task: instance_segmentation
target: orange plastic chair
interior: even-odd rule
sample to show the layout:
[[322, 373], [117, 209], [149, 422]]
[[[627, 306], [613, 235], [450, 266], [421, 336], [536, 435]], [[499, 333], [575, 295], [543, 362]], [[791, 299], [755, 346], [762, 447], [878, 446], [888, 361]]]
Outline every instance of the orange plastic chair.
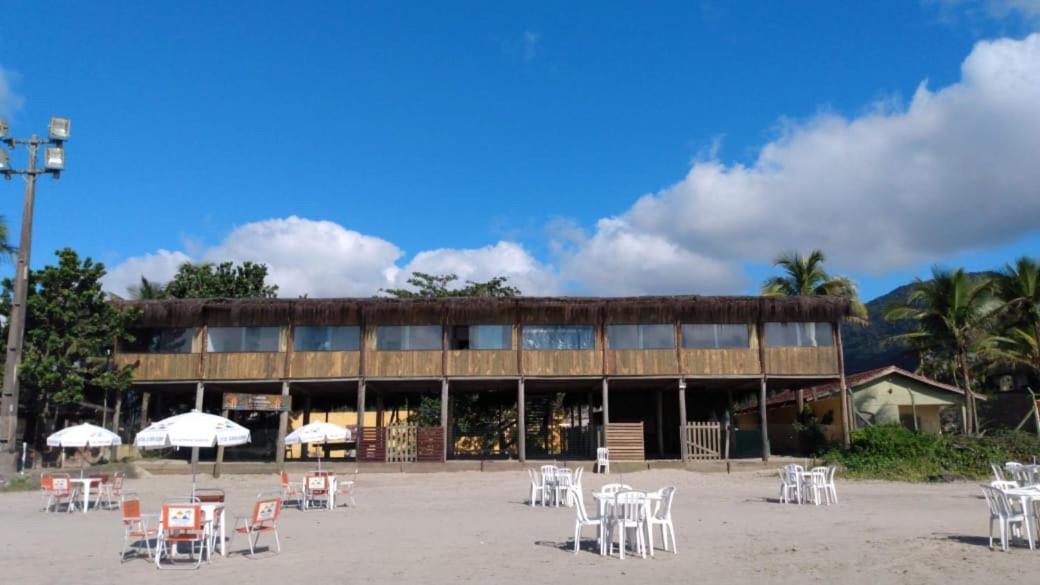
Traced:
[[121, 509], [122, 513], [122, 522], [124, 526], [124, 539], [121, 554], [121, 563], [126, 560], [128, 548], [139, 548], [142, 541], [149, 559], [152, 555], [150, 540], [158, 538], [159, 530], [149, 520], [158, 520], [158, 516], [153, 514], [145, 515], [141, 514], [141, 508], [140, 501], [136, 494], [128, 493], [122, 495]]
[[277, 495], [258, 494], [251, 516], [247, 517], [237, 517], [234, 534], [241, 534], [245, 535], [249, 544], [249, 556], [255, 559], [255, 548], [262, 533], [269, 532], [273, 533], [276, 545], [276, 552], [280, 554], [280, 542], [277, 530], [277, 523], [282, 503], [281, 498]]
[[[157, 550], [155, 562], [158, 569], [172, 568], [176, 566], [173, 557], [178, 544], [188, 544], [191, 556], [196, 558], [193, 567], [176, 567], [197, 569], [200, 565], [207, 545], [207, 536], [204, 523], [204, 517], [201, 507], [197, 504], [164, 504], [162, 510], [162, 521], [157, 544]], [[170, 566], [164, 567], [160, 561], [164, 556], [170, 560]], [[198, 547], [196, 557], [196, 544]]]

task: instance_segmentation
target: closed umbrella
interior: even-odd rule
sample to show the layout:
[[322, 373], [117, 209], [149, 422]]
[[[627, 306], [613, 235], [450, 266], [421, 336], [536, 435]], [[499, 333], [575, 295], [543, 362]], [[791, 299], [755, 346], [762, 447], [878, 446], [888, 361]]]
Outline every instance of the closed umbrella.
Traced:
[[197, 470], [196, 466], [198, 449], [219, 446], [234, 446], [250, 443], [250, 430], [226, 418], [193, 410], [193, 411], [173, 416], [153, 423], [138, 433], [135, 438], [134, 445], [146, 449], [158, 449], [172, 447], [189, 447], [193, 449], [192, 466], [192, 495], [195, 495]]
[[[122, 444], [121, 438], [117, 434], [102, 427], [87, 423], [67, 427], [48, 436], [46, 442], [47, 446], [62, 448], [93, 448], [117, 446]], [[86, 459], [81, 458], [81, 478]]]
[[[326, 422], [314, 422], [300, 427], [285, 437], [285, 445], [294, 445], [304, 443], [308, 444], [349, 441], [351, 436], [350, 431], [346, 428]], [[321, 460], [321, 456], [319, 451], [318, 464], [318, 469], [320, 472]]]

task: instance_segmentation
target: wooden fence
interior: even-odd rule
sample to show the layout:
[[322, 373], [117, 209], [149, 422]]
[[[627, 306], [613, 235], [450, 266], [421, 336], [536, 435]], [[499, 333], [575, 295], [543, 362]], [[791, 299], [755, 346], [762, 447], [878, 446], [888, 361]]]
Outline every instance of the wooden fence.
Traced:
[[363, 427], [358, 436], [358, 448], [357, 455], [359, 461], [376, 461], [381, 462], [386, 460], [386, 445], [384, 429], [375, 427]]
[[716, 422], [692, 422], [686, 424], [685, 430], [686, 435], [684, 460], [719, 460], [721, 456], [721, 424]]
[[418, 427], [417, 432], [417, 460], [421, 462], [444, 462], [444, 454], [445, 436], [444, 427], [436, 426], [438, 427]]
[[642, 422], [636, 423], [610, 423], [606, 425], [605, 438], [606, 445], [609, 449], [609, 457], [611, 461], [645, 461], [643, 426]]
[[417, 425], [404, 423], [386, 426], [386, 446], [385, 450], [386, 462], [392, 463], [415, 462], [417, 458]]

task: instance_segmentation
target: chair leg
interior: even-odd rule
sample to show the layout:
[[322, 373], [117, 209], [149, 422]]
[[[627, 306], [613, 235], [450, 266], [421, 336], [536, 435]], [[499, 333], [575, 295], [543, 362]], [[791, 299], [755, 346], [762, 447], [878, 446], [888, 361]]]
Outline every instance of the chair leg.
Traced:
[[993, 530], [994, 518], [991, 514], [989, 525], [989, 546], [990, 550], [993, 550]]
[[673, 523], [669, 520], [667, 524], [670, 535], [672, 550], [673, 554], [677, 554], [677, 546]]
[[574, 554], [577, 554], [579, 551], [579, 547], [581, 531], [581, 524], [577, 521], [575, 526], [574, 541]]
[[277, 529], [276, 527], [273, 531], [274, 532], [274, 536], [276, 543], [276, 550], [279, 554], [280, 552], [280, 541]]

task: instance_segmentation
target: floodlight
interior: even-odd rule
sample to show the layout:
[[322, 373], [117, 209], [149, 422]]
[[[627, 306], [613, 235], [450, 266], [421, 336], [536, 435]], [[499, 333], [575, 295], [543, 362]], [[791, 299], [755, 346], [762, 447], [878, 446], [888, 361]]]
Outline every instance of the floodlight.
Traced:
[[64, 149], [60, 147], [48, 147], [45, 152], [44, 163], [45, 168], [50, 171], [58, 171], [63, 170], [65, 163]]
[[0, 172], [9, 170], [9, 157], [7, 153], [0, 147]]
[[71, 123], [68, 118], [52, 117], [49, 126], [49, 134], [51, 139], [58, 141], [64, 141], [69, 139], [70, 133], [70, 127]]
[[6, 121], [2, 118], [0, 118], [0, 139], [5, 138], [9, 130], [9, 127]]

